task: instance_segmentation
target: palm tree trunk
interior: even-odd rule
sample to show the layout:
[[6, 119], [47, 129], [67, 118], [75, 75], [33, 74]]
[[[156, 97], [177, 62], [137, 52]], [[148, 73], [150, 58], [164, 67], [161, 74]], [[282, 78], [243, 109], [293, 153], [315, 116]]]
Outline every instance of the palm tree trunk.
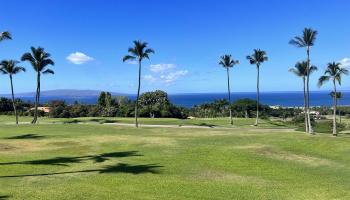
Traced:
[[137, 97], [135, 105], [135, 125], [138, 129], [138, 110], [139, 96], [140, 92], [141, 76], [141, 60], [139, 60], [139, 67], [138, 82], [138, 86]]
[[307, 133], [309, 132], [308, 127], [307, 111], [307, 103], [306, 88], [306, 84], [305, 80], [306, 81], [305, 77], [303, 77], [303, 87], [304, 103], [304, 114], [305, 132]]
[[310, 96], [309, 87], [310, 71], [310, 55], [309, 46], [307, 49], [307, 110], [308, 126], [309, 132], [310, 134], [314, 134], [311, 123], [310, 112]]
[[227, 68], [227, 79], [228, 93], [229, 107], [230, 123], [232, 126], [233, 124], [232, 114], [231, 105], [231, 99], [230, 84], [229, 69], [227, 66], [226, 70]]
[[12, 76], [10, 73], [10, 82], [11, 88], [12, 98], [12, 102], [15, 116], [16, 120], [16, 124], [18, 125], [18, 115], [15, 103], [14, 92], [13, 85]]
[[36, 95], [35, 104], [34, 113], [34, 117], [31, 123], [34, 124], [36, 124], [37, 120], [38, 110], [39, 97], [40, 93], [40, 72], [38, 72], [37, 75], [37, 86]]
[[259, 75], [260, 77], [259, 72], [259, 65], [257, 65], [257, 105], [256, 109], [257, 109], [256, 115], [256, 119], [255, 126], [257, 126], [259, 121]]
[[336, 116], [337, 100], [337, 93], [335, 79], [333, 80], [334, 92], [334, 98], [333, 96], [334, 100], [333, 98], [334, 103], [333, 112], [333, 136], [337, 136], [336, 125]]

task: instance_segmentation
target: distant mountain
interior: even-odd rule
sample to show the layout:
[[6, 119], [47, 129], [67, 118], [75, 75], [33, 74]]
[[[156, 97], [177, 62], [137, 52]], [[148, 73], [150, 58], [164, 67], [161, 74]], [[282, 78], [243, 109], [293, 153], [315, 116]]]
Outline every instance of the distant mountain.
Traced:
[[[41, 91], [40, 96], [43, 97], [66, 97], [71, 98], [90, 97], [97, 97], [102, 92], [99, 90], [87, 90], [67, 89], [56, 89], [58, 90], [53, 90]], [[15, 94], [17, 98], [28, 98], [35, 97], [35, 92], [28, 92], [26, 93], [21, 93]], [[110, 93], [114, 96], [129, 96], [128, 94], [112, 92]], [[2, 94], [1, 96], [6, 97], [10, 97], [10, 94]]]

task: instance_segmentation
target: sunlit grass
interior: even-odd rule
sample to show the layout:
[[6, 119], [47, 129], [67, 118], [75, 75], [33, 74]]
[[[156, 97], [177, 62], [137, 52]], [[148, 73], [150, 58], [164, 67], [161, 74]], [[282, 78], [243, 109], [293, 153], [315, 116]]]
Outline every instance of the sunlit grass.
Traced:
[[[140, 128], [112, 125], [102, 125], [98, 123], [80, 124], [44, 124], [54, 119], [40, 119], [41, 124], [37, 125], [22, 124], [18, 126], [8, 124], [10, 118], [1, 117], [0, 142], [0, 197], [11, 199], [294, 199], [350, 199], [350, 137], [344, 133], [337, 138], [324, 134], [312, 136], [286, 129], [276, 129], [271, 126], [267, 129], [252, 127], [247, 119], [234, 120], [241, 125], [232, 129], [160, 128]], [[226, 126], [226, 119], [196, 119], [185, 123], [192, 124], [202, 121], [219, 125]], [[174, 119], [141, 119], [143, 123], [173, 123], [181, 121]], [[121, 122], [132, 123], [133, 119], [112, 118]], [[69, 119], [58, 119], [62, 122]]]

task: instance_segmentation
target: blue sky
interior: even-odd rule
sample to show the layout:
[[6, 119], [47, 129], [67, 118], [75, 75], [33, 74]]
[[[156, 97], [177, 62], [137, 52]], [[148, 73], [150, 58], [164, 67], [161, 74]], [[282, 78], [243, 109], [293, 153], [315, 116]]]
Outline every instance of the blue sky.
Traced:
[[[131, 63], [123, 63], [121, 59], [126, 53], [133, 40], [139, 39], [147, 42], [157, 53], [143, 63], [142, 91], [161, 89], [171, 93], [204, 92], [226, 92], [225, 70], [218, 65], [218, 58], [224, 54], [230, 54], [241, 62], [231, 70], [232, 92], [255, 91], [256, 83], [256, 68], [250, 65], [245, 58], [256, 47], [267, 51], [270, 60], [261, 67], [261, 91], [296, 91], [302, 89], [301, 81], [288, 71], [296, 62], [305, 59], [305, 51], [292, 46], [287, 43], [293, 36], [300, 35], [303, 27], [311, 27], [319, 31], [316, 43], [311, 52], [312, 63], [320, 68], [312, 77], [311, 90], [319, 90], [316, 85], [317, 79], [325, 69], [327, 62], [350, 58], [350, 37], [349, 15], [350, 1], [346, 0], [319, 1], [313, 0], [295, 0], [237, 1], [229, 0], [203, 1], [179, 0], [166, 1], [154, 0], [143, 1], [139, 0], [130, 1], [124, 0], [34, 0], [30, 1], [12, 0], [2, 3], [2, 11], [0, 17], [0, 31], [7, 30], [13, 34], [13, 40], [0, 43], [0, 59], [19, 59], [23, 53], [29, 51], [30, 46], [41, 46], [51, 53], [56, 64], [52, 68], [57, 74], [43, 76], [42, 90], [61, 89], [93, 89], [129, 93], [135, 93], [137, 82], [137, 66]], [[20, 92], [35, 91], [35, 73], [27, 63], [20, 64], [28, 69], [26, 73], [15, 76], [15, 91]], [[9, 93], [8, 78], [4, 75], [0, 80], [0, 93]], [[341, 89], [350, 89], [350, 77], [345, 77]], [[331, 89], [329, 83], [322, 90]], [[71, 61], [66, 59], [70, 55]]]

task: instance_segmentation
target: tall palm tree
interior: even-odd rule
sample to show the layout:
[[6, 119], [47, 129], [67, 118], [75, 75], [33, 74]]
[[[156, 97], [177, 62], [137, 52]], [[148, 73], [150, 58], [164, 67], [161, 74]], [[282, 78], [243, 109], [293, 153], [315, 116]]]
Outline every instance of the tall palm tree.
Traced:
[[[290, 40], [289, 44], [293, 45], [299, 48], [306, 48], [307, 58], [307, 72], [308, 70], [309, 72], [311, 63], [310, 62], [310, 48], [315, 45], [314, 44], [316, 39], [317, 31], [313, 30], [310, 28], [305, 28], [303, 31], [303, 32], [302, 36], [297, 36]], [[310, 98], [309, 87], [310, 73], [308, 73], [306, 79], [306, 83], [307, 103], [307, 111], [308, 129], [310, 134], [313, 134], [313, 130], [311, 125], [310, 112]]]
[[266, 52], [262, 50], [258, 49], [254, 49], [254, 51], [252, 55], [248, 55], [246, 58], [249, 60], [250, 64], [255, 65], [256, 65], [257, 69], [257, 108], [256, 117], [256, 121], [254, 125], [257, 126], [259, 121], [259, 108], [260, 96], [259, 87], [260, 71], [260, 67], [262, 63], [268, 60], [268, 57], [266, 56]]
[[44, 48], [40, 47], [36, 48], [35, 47], [31, 47], [31, 52], [26, 52], [28, 53], [23, 54], [21, 60], [24, 61], [28, 61], [36, 72], [37, 74], [37, 84], [36, 95], [35, 104], [34, 117], [31, 124], [35, 124], [37, 122], [38, 112], [38, 105], [40, 101], [40, 87], [41, 83], [40, 80], [41, 74], [54, 74], [54, 71], [50, 69], [46, 69], [48, 65], [54, 65], [54, 61], [49, 57], [51, 56], [49, 53], [45, 52]]
[[232, 59], [232, 56], [230, 55], [223, 55], [225, 56], [221, 56], [221, 61], [220, 59], [219, 65], [222, 65], [225, 69], [226, 67], [227, 76], [227, 80], [228, 94], [229, 106], [230, 124], [233, 125], [232, 113], [231, 104], [231, 98], [230, 85], [229, 68], [231, 68], [235, 65], [240, 63], [238, 62], [240, 61]]
[[324, 83], [329, 81], [330, 80], [332, 81], [333, 85], [333, 136], [337, 136], [336, 127], [336, 118], [337, 98], [337, 94], [336, 83], [338, 82], [339, 85], [341, 85], [341, 81], [342, 75], [348, 75], [349, 73], [349, 71], [341, 66], [341, 63], [331, 62], [332, 63], [328, 63], [327, 68], [324, 73], [324, 75], [319, 78], [318, 86], [321, 87]]
[[[306, 133], [310, 132], [308, 130], [307, 109], [307, 103], [306, 86], [306, 78], [308, 73], [307, 72], [307, 62], [305, 61], [301, 62], [297, 62], [294, 67], [295, 68], [290, 68], [289, 71], [293, 73], [297, 76], [302, 78], [303, 84], [304, 105], [304, 109], [305, 127], [305, 131]], [[310, 69], [310, 73], [311, 73], [317, 70], [317, 67], [315, 66], [311, 66]]]
[[13, 84], [13, 75], [17, 74], [22, 71], [25, 72], [25, 68], [16, 65], [20, 62], [13, 60], [3, 60], [0, 64], [1, 67], [0, 70], [3, 74], [8, 74], [10, 79], [10, 83], [12, 96], [12, 102], [15, 115], [16, 119], [16, 124], [18, 124], [18, 115], [15, 103], [14, 93]]
[[147, 48], [148, 44], [148, 43], [140, 41], [134, 41], [134, 46], [128, 49], [129, 55], [124, 56], [123, 58], [123, 62], [137, 60], [139, 65], [138, 76], [138, 86], [137, 97], [135, 107], [135, 126], [138, 127], [138, 108], [140, 91], [141, 79], [141, 68], [142, 60], [146, 58], [147, 59], [149, 59], [150, 54], [154, 54], [155, 53], [153, 49], [149, 48]]

